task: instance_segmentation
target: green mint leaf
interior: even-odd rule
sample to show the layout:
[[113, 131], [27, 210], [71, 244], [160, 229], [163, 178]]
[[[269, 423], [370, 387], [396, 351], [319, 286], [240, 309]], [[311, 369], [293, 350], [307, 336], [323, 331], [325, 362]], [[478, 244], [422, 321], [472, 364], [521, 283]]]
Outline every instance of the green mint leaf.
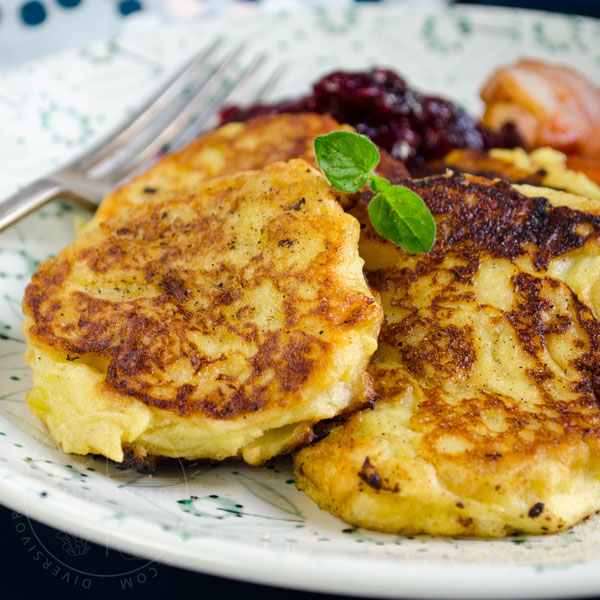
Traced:
[[369, 183], [370, 183], [370, 189], [375, 193], [379, 193], [383, 192], [391, 186], [390, 182], [386, 179], [375, 175], [371, 175]]
[[436, 228], [435, 223], [431, 214], [421, 198], [409, 189], [402, 186], [391, 186], [371, 199], [368, 209], [369, 216], [376, 231], [382, 236], [412, 253], [428, 252], [432, 247], [435, 240]]
[[318, 164], [333, 187], [345, 192], [355, 192], [361, 189], [369, 179], [371, 170], [377, 166], [380, 156], [376, 146], [366, 137], [352, 132], [342, 131], [336, 131], [331, 133], [319, 136], [315, 139], [314, 147]]
[[409, 189], [401, 186], [392, 186], [387, 179], [375, 175], [372, 171], [379, 164], [380, 156], [375, 145], [367, 137], [343, 130], [316, 137], [314, 145], [317, 162], [332, 186], [344, 192], [357, 192], [368, 182], [371, 190], [376, 194], [369, 204], [368, 213], [375, 229], [380, 235], [412, 253], [428, 252], [432, 247], [435, 240], [436, 226], [431, 214], [421, 198]]

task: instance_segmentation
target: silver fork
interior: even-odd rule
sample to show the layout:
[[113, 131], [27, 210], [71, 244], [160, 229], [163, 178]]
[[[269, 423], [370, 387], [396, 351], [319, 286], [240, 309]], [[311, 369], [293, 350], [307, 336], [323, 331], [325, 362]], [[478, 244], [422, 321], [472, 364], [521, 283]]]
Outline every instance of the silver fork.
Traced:
[[[243, 43], [229, 51], [217, 67], [211, 70], [210, 59], [224, 43], [217, 39], [176, 73], [159, 92], [139, 109], [128, 122], [84, 154], [58, 170], [27, 185], [16, 193], [0, 202], [0, 231], [56, 197], [62, 196], [93, 210], [104, 196], [119, 183], [145, 165], [171, 141], [176, 147], [198, 135], [214, 118], [220, 108], [238, 90], [249, 83], [264, 65], [267, 57], [265, 53], [257, 55], [237, 74], [235, 80], [231, 77], [232, 65], [245, 49]], [[249, 101], [256, 102], [268, 94], [281, 75], [283, 69], [277, 68]]]

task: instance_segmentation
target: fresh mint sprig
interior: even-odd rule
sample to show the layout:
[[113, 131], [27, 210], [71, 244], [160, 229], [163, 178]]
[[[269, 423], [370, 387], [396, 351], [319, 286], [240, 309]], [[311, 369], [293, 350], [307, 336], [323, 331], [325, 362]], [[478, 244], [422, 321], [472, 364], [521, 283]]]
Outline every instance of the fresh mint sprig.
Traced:
[[428, 252], [432, 247], [435, 240], [436, 228], [432, 215], [420, 197], [408, 188], [391, 184], [388, 180], [373, 173], [380, 160], [379, 152], [374, 144], [366, 137], [356, 133], [345, 131], [337, 131], [316, 137], [314, 144], [317, 161], [324, 174], [333, 187], [345, 192], [356, 192], [368, 183], [370, 188], [375, 194], [368, 207], [368, 213], [374, 228], [381, 236], [400, 246], [410, 253]]

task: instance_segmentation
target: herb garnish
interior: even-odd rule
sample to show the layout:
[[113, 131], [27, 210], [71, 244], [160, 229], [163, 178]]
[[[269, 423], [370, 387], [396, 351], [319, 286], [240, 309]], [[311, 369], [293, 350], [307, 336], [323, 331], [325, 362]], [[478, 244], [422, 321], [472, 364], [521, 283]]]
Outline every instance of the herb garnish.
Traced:
[[318, 164], [333, 187], [345, 192], [356, 192], [368, 183], [375, 195], [369, 204], [368, 213], [374, 228], [381, 236], [400, 246], [410, 253], [428, 252], [432, 247], [435, 240], [436, 228], [432, 215], [420, 197], [406, 187], [391, 184], [388, 180], [373, 173], [380, 160], [380, 154], [375, 145], [366, 137], [356, 133], [344, 131], [337, 131], [319, 136], [315, 139], [314, 146]]

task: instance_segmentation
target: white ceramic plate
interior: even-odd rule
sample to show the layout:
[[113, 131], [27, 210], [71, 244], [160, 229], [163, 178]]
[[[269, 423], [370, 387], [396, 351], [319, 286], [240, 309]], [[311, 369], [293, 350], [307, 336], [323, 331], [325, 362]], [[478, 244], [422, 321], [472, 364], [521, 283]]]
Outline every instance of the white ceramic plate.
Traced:
[[[140, 555], [209, 573], [308, 590], [376, 596], [490, 598], [600, 595], [600, 518], [591, 519], [570, 531], [547, 537], [525, 537], [499, 541], [411, 538], [376, 534], [352, 528], [319, 509], [295, 488], [288, 458], [259, 470], [233, 463], [163, 468], [153, 478], [120, 470], [100, 459], [63, 455], [37, 420], [31, 416], [23, 399], [31, 380], [22, 358], [20, 299], [29, 276], [42, 259], [53, 254], [74, 237], [73, 222], [77, 212], [65, 203], [55, 202], [0, 236], [0, 335], [0, 435], [0, 502], [29, 516], [82, 537]], [[279, 96], [300, 93], [322, 74], [335, 68], [353, 69], [377, 64], [395, 68], [417, 86], [456, 99], [476, 114], [481, 109], [476, 92], [495, 65], [526, 55], [575, 65], [600, 84], [600, 25], [594, 21], [535, 13], [488, 9], [422, 11], [409, 6], [319, 9], [298, 13], [270, 13], [238, 21], [204, 21], [148, 32], [139, 36], [100, 43], [39, 61], [0, 78], [0, 197], [76, 155], [114, 126], [157, 87], [174, 68], [219, 32], [234, 39], [250, 38], [252, 50], [269, 49], [273, 60], [288, 60], [289, 69], [277, 92]]]

